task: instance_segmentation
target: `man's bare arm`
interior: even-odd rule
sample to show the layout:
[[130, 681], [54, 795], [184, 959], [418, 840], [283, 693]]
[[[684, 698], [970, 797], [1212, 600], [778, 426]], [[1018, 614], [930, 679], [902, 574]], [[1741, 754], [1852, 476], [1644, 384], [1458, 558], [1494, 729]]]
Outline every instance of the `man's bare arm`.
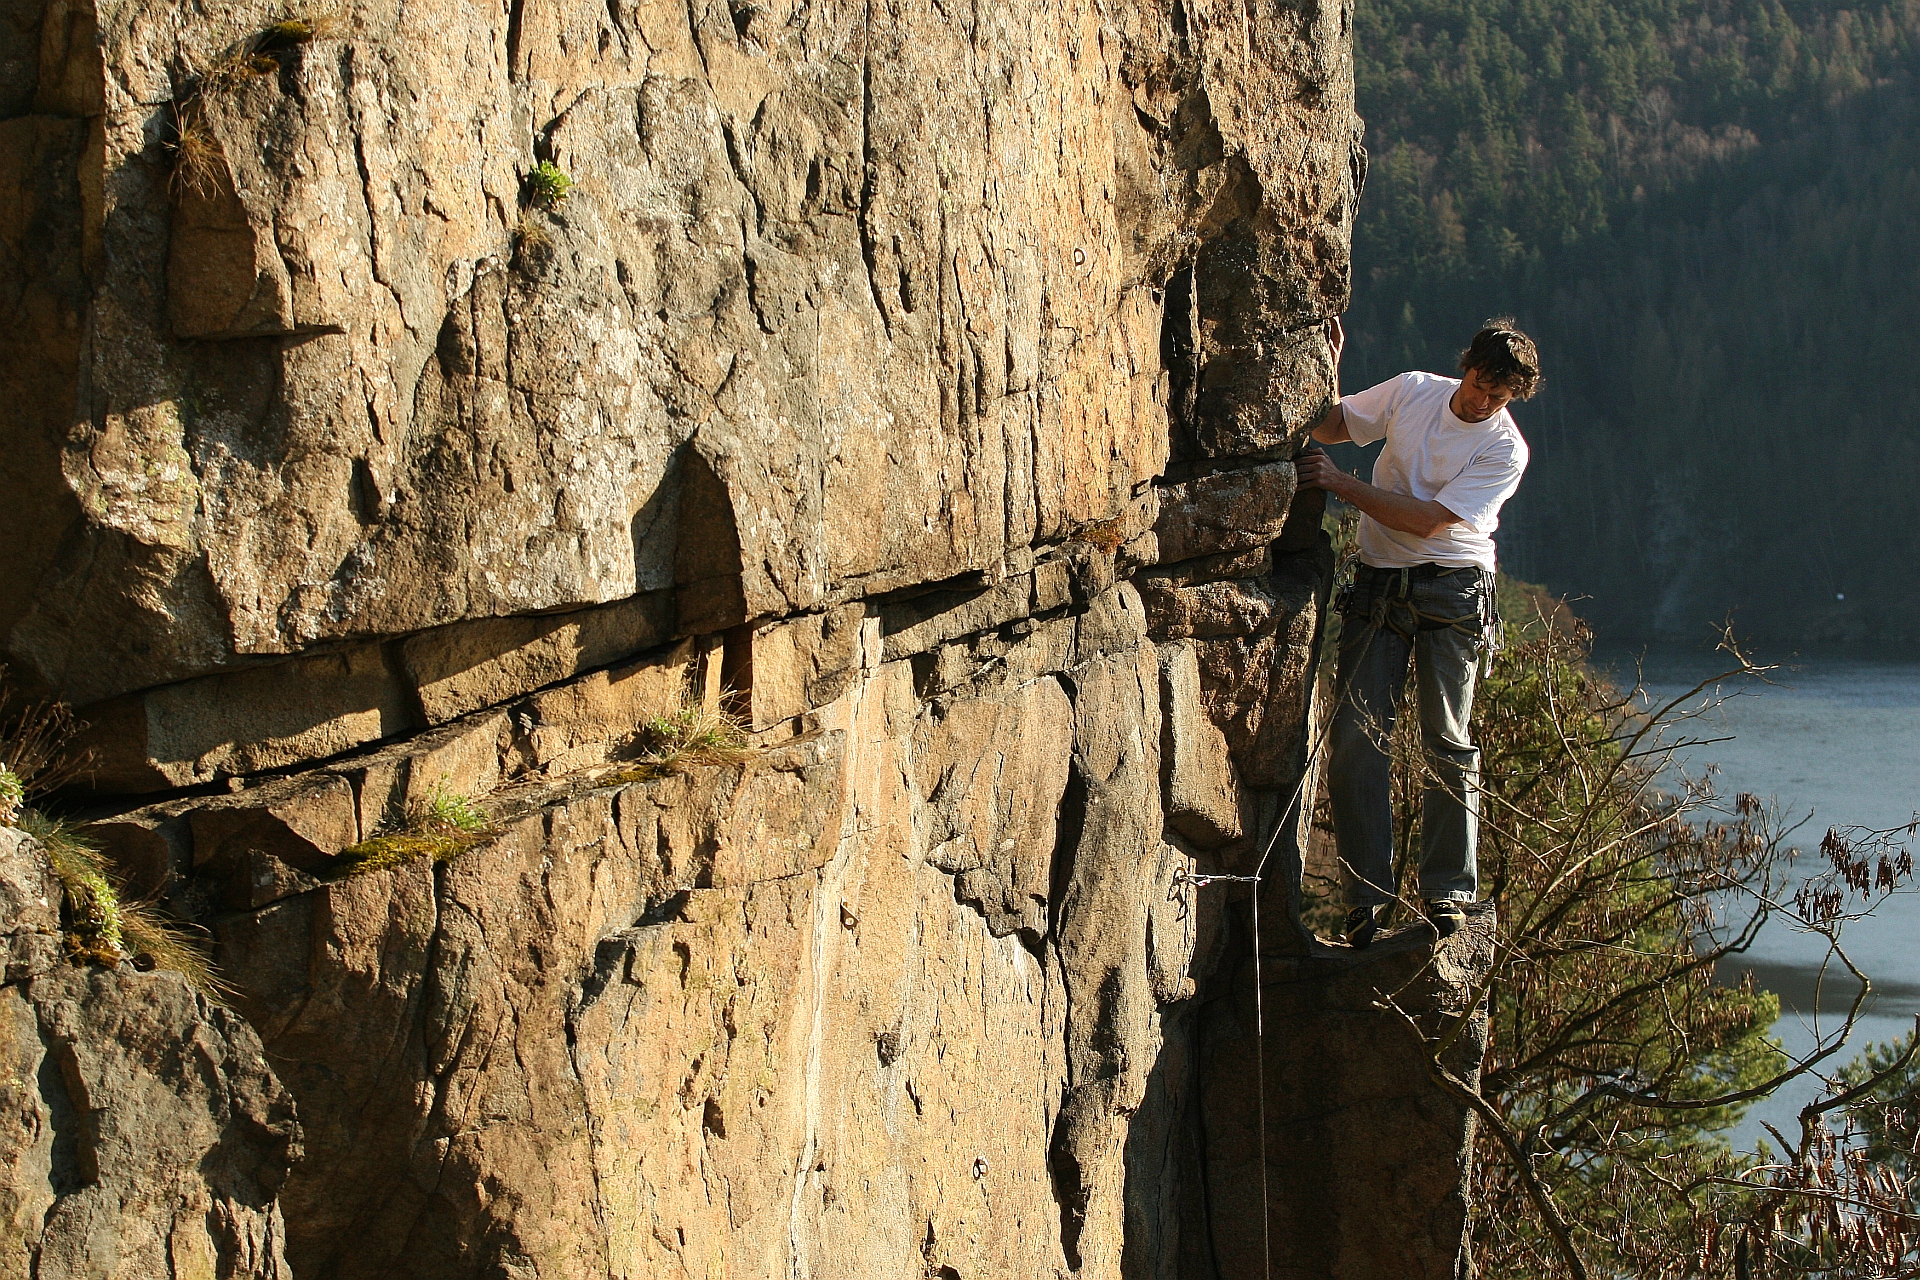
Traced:
[[1351, 439], [1342, 407], [1339, 389], [1339, 368], [1345, 340], [1342, 322], [1337, 316], [1327, 320], [1327, 338], [1333, 366], [1332, 401], [1327, 411], [1311, 431], [1312, 437], [1319, 442], [1328, 444], [1345, 442]]
[[[1324, 452], [1314, 450], [1296, 459], [1299, 486], [1322, 488], [1355, 506], [1383, 525], [1398, 531], [1429, 538], [1461, 518], [1440, 503], [1382, 490], [1340, 470]], [[1327, 444], [1346, 442], [1351, 439], [1339, 393], [1339, 365], [1344, 346], [1344, 329], [1338, 316], [1327, 321], [1327, 335], [1334, 371], [1332, 404], [1311, 431], [1312, 439]]]
[[1388, 528], [1422, 537], [1430, 537], [1460, 520], [1459, 516], [1438, 502], [1419, 499], [1378, 488], [1340, 470], [1324, 452], [1312, 451], [1296, 459], [1300, 486], [1322, 488], [1354, 506]]
[[1337, 398], [1310, 432], [1314, 440], [1326, 444], [1346, 442], [1351, 439], [1341, 402]]

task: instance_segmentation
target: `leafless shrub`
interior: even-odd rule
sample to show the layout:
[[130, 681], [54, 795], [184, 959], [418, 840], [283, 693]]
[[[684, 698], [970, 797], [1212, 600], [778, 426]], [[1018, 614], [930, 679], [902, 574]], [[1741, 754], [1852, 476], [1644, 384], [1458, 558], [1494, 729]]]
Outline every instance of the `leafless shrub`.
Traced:
[[[1496, 960], [1482, 991], [1492, 1030], [1476, 1089], [1446, 1064], [1467, 1020], [1432, 1028], [1401, 1016], [1426, 1047], [1429, 1074], [1477, 1115], [1474, 1240], [1483, 1272], [1504, 1277], [1625, 1276], [1672, 1280], [1704, 1274], [1870, 1276], [1915, 1274], [1885, 1268], [1914, 1249], [1911, 1186], [1851, 1156], [1847, 1138], [1820, 1119], [1856, 1096], [1828, 1072], [1855, 1027], [1871, 985], [1844, 952], [1840, 933], [1910, 879], [1913, 861], [1895, 832], [1830, 832], [1822, 847], [1826, 865], [1804, 880], [1793, 874], [1792, 824], [1750, 794], [1723, 801], [1710, 777], [1686, 777], [1674, 763], [1722, 681], [1766, 676], [1728, 637], [1726, 671], [1657, 706], [1603, 682], [1586, 667], [1584, 635], [1547, 625], [1519, 635], [1494, 661], [1480, 699], [1477, 732], [1482, 750], [1482, 890], [1500, 906]], [[1716, 981], [1716, 966], [1739, 957], [1770, 919], [1818, 937], [1856, 993], [1847, 1017], [1802, 1058], [1787, 1060], [1768, 1033], [1779, 1006], [1769, 993]], [[1754, 1102], [1809, 1074], [1828, 1081], [1823, 1097], [1803, 1112], [1803, 1134], [1770, 1165], [1733, 1152], [1716, 1136]], [[1404, 853], [1418, 847], [1419, 796], [1429, 779], [1412, 725], [1397, 741], [1396, 803]], [[1380, 1007], [1400, 1011], [1396, 993], [1384, 992]]]
[[85, 777], [91, 768], [91, 757], [71, 744], [82, 727], [65, 704], [51, 699], [34, 700], [22, 697], [8, 679], [4, 667], [0, 667], [0, 823], [8, 823], [25, 803], [44, 796]]

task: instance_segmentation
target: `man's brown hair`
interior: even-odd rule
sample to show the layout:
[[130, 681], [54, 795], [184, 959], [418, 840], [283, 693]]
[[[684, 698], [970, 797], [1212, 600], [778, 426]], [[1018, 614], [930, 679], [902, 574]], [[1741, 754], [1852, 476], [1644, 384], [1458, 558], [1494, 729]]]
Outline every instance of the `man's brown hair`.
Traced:
[[1486, 321], [1459, 358], [1461, 372], [1478, 370], [1485, 380], [1511, 390], [1515, 399], [1528, 400], [1538, 391], [1541, 379], [1538, 353], [1533, 341], [1518, 329], [1510, 317], [1498, 317]]

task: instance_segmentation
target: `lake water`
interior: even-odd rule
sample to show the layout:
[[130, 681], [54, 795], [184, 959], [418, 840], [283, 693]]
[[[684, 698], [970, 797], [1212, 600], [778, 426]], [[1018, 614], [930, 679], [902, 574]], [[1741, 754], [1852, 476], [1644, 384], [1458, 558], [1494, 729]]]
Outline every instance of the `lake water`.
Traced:
[[[1727, 698], [1688, 727], [1688, 737], [1731, 739], [1697, 746], [1683, 753], [1689, 773], [1716, 764], [1718, 790], [1727, 798], [1743, 790], [1776, 802], [1788, 820], [1808, 819], [1792, 841], [1808, 855], [1801, 866], [1824, 865], [1816, 849], [1829, 826], [1887, 828], [1908, 823], [1920, 805], [1920, 663], [1821, 657], [1792, 659], [1762, 681], [1749, 678], [1728, 683], [1718, 691]], [[1846, 927], [1843, 939], [1849, 954], [1874, 982], [1875, 994], [1852, 1039], [1828, 1064], [1843, 1064], [1871, 1041], [1887, 1041], [1910, 1030], [1920, 1009], [1920, 892], [1910, 888], [1891, 897], [1874, 916]], [[1856, 987], [1829, 972], [1825, 988], [1818, 986], [1825, 943], [1782, 924], [1770, 924], [1735, 972], [1750, 967], [1758, 984], [1781, 994], [1783, 1013], [1775, 1029], [1789, 1053], [1807, 1053], [1819, 1033], [1841, 1026]], [[1656, 698], [1674, 697], [1727, 666], [1722, 655], [1649, 654], [1641, 663], [1644, 685]], [[1732, 1136], [1736, 1147], [1748, 1149], [1765, 1136], [1762, 1119], [1795, 1136], [1798, 1108], [1814, 1096], [1820, 1085], [1796, 1082], [1751, 1112]], [[1599, 655], [1623, 685], [1633, 683], [1634, 658]]]

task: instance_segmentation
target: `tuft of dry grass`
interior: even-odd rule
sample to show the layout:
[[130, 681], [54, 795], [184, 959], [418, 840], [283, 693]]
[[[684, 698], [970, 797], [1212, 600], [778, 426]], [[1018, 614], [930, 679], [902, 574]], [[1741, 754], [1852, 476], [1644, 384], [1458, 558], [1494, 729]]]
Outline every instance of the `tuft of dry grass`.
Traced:
[[173, 193], [177, 198], [189, 195], [206, 198], [218, 190], [224, 159], [219, 145], [198, 109], [190, 102], [175, 105], [173, 138], [169, 144], [174, 160], [171, 178]]
[[31, 809], [21, 811], [18, 827], [34, 838], [44, 851], [64, 889], [67, 950], [71, 958], [113, 966], [130, 959], [140, 969], [166, 968], [179, 973], [195, 990], [212, 1001], [223, 1002], [230, 993], [195, 935], [153, 902], [128, 898], [101, 849], [78, 827]]
[[536, 217], [531, 213], [523, 213], [513, 231], [513, 246], [517, 255], [545, 255], [551, 251], [554, 242], [544, 219]]
[[138, 900], [122, 900], [121, 907], [123, 933], [136, 968], [145, 970], [157, 968], [177, 972], [196, 992], [217, 1003], [225, 1003], [234, 989], [223, 980], [193, 933], [164, 914], [155, 904]]
[[689, 693], [674, 710], [644, 722], [632, 743], [640, 754], [625, 767], [601, 777], [596, 785], [617, 786], [663, 778], [697, 767], [743, 763], [757, 754], [748, 743], [747, 725], [737, 716], [725, 709], [729, 699], [724, 695], [716, 706], [707, 707]]
[[1072, 535], [1075, 540], [1091, 545], [1105, 554], [1114, 554], [1125, 542], [1124, 520], [1117, 518], [1093, 523], [1083, 526]]
[[722, 697], [717, 705], [707, 706], [689, 697], [671, 712], [648, 720], [641, 728], [637, 741], [643, 751], [640, 764], [673, 773], [686, 765], [742, 763], [754, 754], [747, 744], [747, 729], [742, 719], [725, 709], [727, 699]]
[[202, 69], [195, 78], [195, 96], [213, 93], [230, 92], [261, 76], [275, 73], [281, 68], [278, 60], [260, 49], [257, 36], [234, 44]]

